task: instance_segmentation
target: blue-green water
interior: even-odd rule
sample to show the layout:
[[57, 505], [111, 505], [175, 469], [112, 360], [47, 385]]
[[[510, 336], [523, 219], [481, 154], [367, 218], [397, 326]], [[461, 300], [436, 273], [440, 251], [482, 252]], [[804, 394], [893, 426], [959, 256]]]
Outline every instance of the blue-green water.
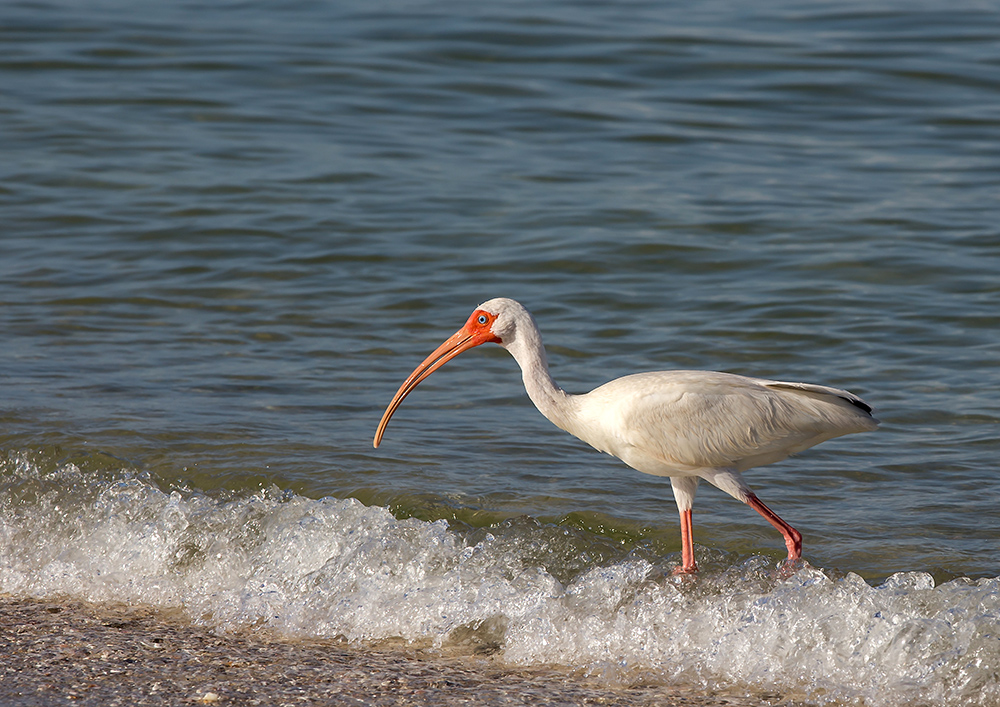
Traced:
[[[511, 662], [560, 662], [592, 671], [791, 691], [806, 700], [890, 704], [918, 695], [939, 704], [995, 704], [999, 689], [1000, 473], [1000, 15], [988, 4], [962, 2], [946, 9], [908, 3], [606, 4], [538, 2], [489, 4], [240, 3], [135, 7], [128, 3], [5, 3], [0, 10], [0, 510], [0, 591], [138, 600], [180, 607], [223, 630], [260, 623], [293, 634], [442, 642], [459, 626], [491, 625]], [[485, 346], [452, 362], [405, 401], [378, 451], [370, 443], [381, 413], [402, 379], [484, 299], [517, 297], [539, 320], [555, 379], [573, 393], [642, 369], [701, 368], [845, 387], [876, 405], [881, 430], [831, 441], [798, 457], [747, 474], [758, 495], [802, 532], [810, 569], [785, 582], [765, 571], [784, 555], [781, 538], [750, 509], [706, 486], [695, 503], [695, 541], [703, 572], [691, 588], [664, 578], [679, 560], [679, 528], [668, 482], [637, 473], [555, 429], [530, 406], [508, 354]], [[738, 657], [746, 640], [761, 648], [762, 665]]]

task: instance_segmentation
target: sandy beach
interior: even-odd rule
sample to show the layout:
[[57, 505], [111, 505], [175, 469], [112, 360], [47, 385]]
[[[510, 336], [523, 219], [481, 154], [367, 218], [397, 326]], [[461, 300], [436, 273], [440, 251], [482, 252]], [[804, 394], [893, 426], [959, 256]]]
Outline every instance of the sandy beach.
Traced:
[[332, 641], [284, 641], [245, 636], [220, 636], [162, 611], [142, 606], [91, 604], [73, 600], [36, 600], [0, 595], [0, 704], [11, 706], [67, 704], [82, 705], [310, 705], [592, 705], [718, 707], [747, 707], [778, 702], [778, 696], [745, 697], [701, 694], [668, 686], [638, 686], [617, 690], [553, 669], [514, 669], [489, 656], [468, 655], [446, 656], [410, 648], [359, 648]]

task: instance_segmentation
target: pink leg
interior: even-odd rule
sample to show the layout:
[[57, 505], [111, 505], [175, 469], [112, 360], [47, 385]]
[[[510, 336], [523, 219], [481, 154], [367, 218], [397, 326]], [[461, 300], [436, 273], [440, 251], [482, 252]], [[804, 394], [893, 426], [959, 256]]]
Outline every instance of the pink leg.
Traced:
[[698, 571], [693, 550], [692, 525], [692, 513], [691, 508], [680, 512], [680, 521], [682, 541], [682, 566], [680, 572], [687, 573]]
[[750, 491], [747, 495], [746, 503], [761, 515], [784, 536], [789, 560], [797, 560], [801, 558], [802, 535], [772, 511]]

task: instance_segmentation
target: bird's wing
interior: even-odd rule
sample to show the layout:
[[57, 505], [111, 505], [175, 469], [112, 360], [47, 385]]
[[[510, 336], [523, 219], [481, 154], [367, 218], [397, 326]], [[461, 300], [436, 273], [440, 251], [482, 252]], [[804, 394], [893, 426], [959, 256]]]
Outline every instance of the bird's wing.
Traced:
[[814, 384], [759, 380], [759, 382], [772, 389], [794, 391], [802, 394], [815, 396], [821, 398], [837, 398], [857, 408], [869, 416], [873, 413], [873, 408], [859, 397], [845, 390]]
[[[683, 471], [709, 467], [745, 469], [779, 460], [827, 439], [863, 429], [849, 419], [863, 413], [856, 406], [845, 416], [847, 406], [838, 396], [842, 391], [804, 384], [787, 384], [721, 373], [694, 371], [638, 374], [619, 379], [593, 391], [595, 408], [603, 408], [604, 426], [610, 432], [602, 442], [608, 451], [641, 471], [668, 475], [671, 469]], [[831, 396], [839, 402], [831, 405]]]

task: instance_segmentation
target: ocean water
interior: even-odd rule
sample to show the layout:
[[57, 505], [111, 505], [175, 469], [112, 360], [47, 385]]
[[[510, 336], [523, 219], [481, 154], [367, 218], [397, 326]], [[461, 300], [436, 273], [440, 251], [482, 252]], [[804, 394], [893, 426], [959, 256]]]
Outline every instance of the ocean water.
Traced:
[[[615, 684], [659, 680], [755, 694], [773, 690], [807, 704], [1000, 704], [1000, 230], [1000, 16], [990, 4], [838, 3], [577, 3], [544, 0], [461, 7], [446, 3], [229, 2], [210, 5], [40, 2], [3, 3], [0, 17], [0, 592], [122, 600], [179, 608], [214, 629], [370, 641], [397, 638], [444, 649], [493, 652], [513, 665], [560, 664]], [[804, 567], [782, 572], [782, 538], [750, 509], [704, 484], [694, 505], [698, 577], [676, 577], [680, 532], [668, 481], [637, 473], [554, 428], [527, 401], [515, 363], [498, 347], [481, 347], [450, 363], [405, 400], [377, 451], [370, 444], [381, 413], [406, 375], [483, 300], [514, 296], [536, 314], [556, 381], [574, 393], [643, 369], [698, 368], [845, 387], [872, 402], [883, 425], [746, 474], [758, 495], [804, 535]]]

